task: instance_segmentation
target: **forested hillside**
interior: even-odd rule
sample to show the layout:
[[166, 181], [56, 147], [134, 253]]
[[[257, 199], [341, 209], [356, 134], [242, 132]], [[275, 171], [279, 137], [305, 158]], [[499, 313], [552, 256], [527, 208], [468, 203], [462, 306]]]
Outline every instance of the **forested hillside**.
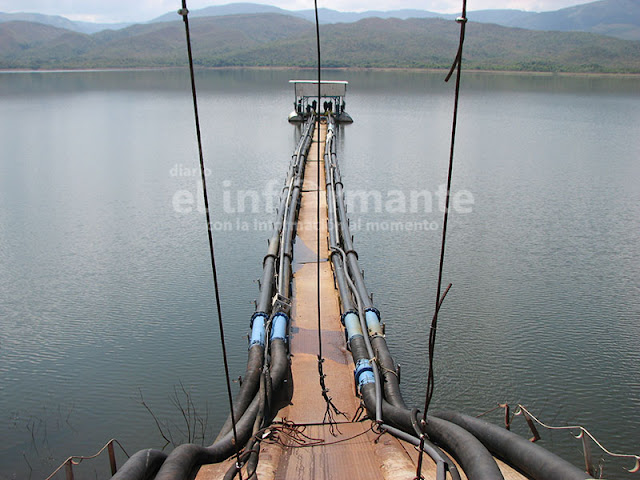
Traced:
[[[178, 21], [136, 25], [120, 30], [107, 30], [90, 35], [32, 22], [6, 22], [0, 24], [0, 69], [16, 69], [172, 67], [185, 65], [184, 23]], [[469, 23], [464, 58], [464, 68], [556, 72], [625, 72], [640, 73], [640, 42], [623, 40], [582, 32], [544, 32], [504, 27], [491, 24]], [[433, 18], [388, 19], [369, 18], [350, 24], [328, 24], [321, 27], [323, 61], [324, 67], [383, 68], [448, 68], [456, 51], [459, 29], [455, 22]], [[194, 57], [198, 65], [209, 67], [234, 66], [314, 66], [316, 60], [313, 24], [301, 18], [287, 15], [266, 13], [195, 18], [191, 21]]]

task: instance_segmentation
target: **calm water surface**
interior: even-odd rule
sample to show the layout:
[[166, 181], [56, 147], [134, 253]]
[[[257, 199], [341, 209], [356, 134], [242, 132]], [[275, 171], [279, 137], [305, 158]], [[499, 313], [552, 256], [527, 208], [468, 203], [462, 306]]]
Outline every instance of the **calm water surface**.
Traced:
[[[117, 438], [130, 453], [164, 443], [142, 398], [176, 441], [183, 441], [186, 433], [176, 401], [186, 403], [183, 386], [203, 419], [208, 443], [227, 414], [203, 215], [198, 212], [197, 152], [186, 72], [0, 73], [0, 433], [0, 478], [43, 478], [68, 456], [95, 453], [109, 438]], [[640, 357], [637, 340], [640, 334], [640, 79], [466, 74], [463, 80], [453, 190], [461, 200], [451, 219], [444, 281], [454, 283], [442, 310], [438, 334], [435, 408], [454, 408], [478, 415], [500, 402], [523, 403], [551, 424], [583, 423], [612, 450], [639, 453]], [[433, 312], [441, 222], [438, 200], [448, 158], [452, 92], [439, 73], [326, 72], [328, 77], [350, 81], [346, 107], [356, 122], [343, 130], [339, 152], [346, 189], [360, 192], [349, 201], [356, 246], [375, 302], [383, 315], [392, 352], [402, 365], [402, 385], [409, 404], [421, 404], [424, 389], [427, 324]], [[272, 215], [266, 193], [281, 185], [295, 142], [295, 129], [285, 121], [293, 101], [289, 78], [312, 78], [313, 72], [217, 71], [198, 73], [205, 156], [208, 163], [223, 309], [233, 378], [244, 373], [247, 329]], [[543, 434], [543, 444], [579, 464], [581, 446], [569, 434]], [[77, 471], [81, 477], [106, 476], [106, 460], [84, 463]], [[622, 463], [611, 463], [606, 470], [608, 478], [623, 478]], [[418, 231], [397, 230], [418, 225], [429, 226]]]

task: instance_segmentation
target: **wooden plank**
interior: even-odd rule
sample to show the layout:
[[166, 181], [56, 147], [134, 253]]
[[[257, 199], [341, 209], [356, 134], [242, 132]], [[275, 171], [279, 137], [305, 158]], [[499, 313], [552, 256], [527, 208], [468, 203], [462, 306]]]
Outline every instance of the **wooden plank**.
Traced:
[[381, 442], [375, 444], [376, 435], [369, 430], [370, 422], [339, 425], [339, 432], [331, 433], [327, 425], [315, 425], [307, 427], [305, 434], [315, 439], [324, 439], [324, 443], [316, 446], [286, 449], [282, 456], [280, 465], [275, 476], [275, 480], [329, 480], [345, 478], [352, 480], [396, 480], [413, 478], [415, 471], [409, 457], [396, 439], [389, 436]]
[[[340, 321], [340, 310], [338, 293], [334, 286], [333, 273], [328, 258], [326, 193], [324, 182], [324, 164], [313, 160], [317, 158], [316, 142], [311, 147], [305, 173], [305, 180], [299, 214], [296, 245], [303, 244], [306, 249], [314, 254], [304, 257], [304, 263], [296, 263], [299, 259], [293, 258], [296, 265], [293, 280], [291, 339], [290, 346], [292, 355], [291, 360], [293, 383], [293, 394], [290, 405], [280, 413], [280, 417], [299, 423], [322, 423], [325, 418], [326, 404], [320, 387], [318, 371], [317, 258], [317, 207], [316, 176], [320, 168], [320, 289], [321, 332], [323, 349], [325, 381], [335, 405], [345, 416], [340, 416], [341, 421], [353, 418], [360, 401], [354, 396], [353, 365], [351, 356], [347, 349], [343, 331]], [[321, 143], [320, 159], [324, 157], [324, 143]], [[326, 125], [319, 132], [322, 139], [326, 133]], [[315, 139], [319, 136], [316, 129]], [[312, 180], [311, 188], [307, 187]]]

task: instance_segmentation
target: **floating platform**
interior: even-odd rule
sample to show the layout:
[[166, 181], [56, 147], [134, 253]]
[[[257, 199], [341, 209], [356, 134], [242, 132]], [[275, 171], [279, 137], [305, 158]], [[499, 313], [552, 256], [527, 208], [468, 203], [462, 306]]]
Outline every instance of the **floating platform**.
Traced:
[[[346, 104], [345, 100], [348, 81], [320, 81], [320, 92], [318, 92], [318, 80], [290, 80], [290, 83], [294, 85], [294, 110], [288, 115], [288, 121], [292, 123], [304, 123], [310, 116], [318, 111], [323, 114], [331, 113], [338, 123], [353, 123], [353, 119], [345, 110]], [[318, 93], [322, 104], [318, 106]]]

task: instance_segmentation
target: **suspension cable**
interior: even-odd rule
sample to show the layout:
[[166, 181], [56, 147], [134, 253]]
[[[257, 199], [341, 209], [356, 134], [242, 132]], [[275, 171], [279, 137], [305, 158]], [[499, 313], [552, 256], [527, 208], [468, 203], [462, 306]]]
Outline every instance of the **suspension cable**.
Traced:
[[238, 441], [236, 422], [234, 411], [228, 362], [225, 340], [217, 273], [210, 215], [207, 190], [205, 169], [200, 126], [197, 99], [192, 52], [186, 0], [182, 0], [182, 9], [178, 12], [183, 18], [185, 29], [193, 103], [198, 150], [202, 184], [210, 254], [211, 265], [215, 295], [216, 306], [221, 345], [223, 356], [228, 398], [232, 423], [235, 451], [236, 449], [236, 466], [240, 479], [242, 480], [242, 474], [240, 470], [240, 448]]
[[317, 59], [317, 75], [318, 79], [317, 100], [317, 109], [316, 116], [318, 124], [317, 133], [318, 138], [317, 145], [317, 172], [316, 179], [317, 183], [316, 190], [316, 212], [317, 236], [316, 241], [317, 253], [316, 258], [317, 272], [317, 315], [318, 337], [318, 359], [319, 365], [322, 361], [321, 315], [321, 310], [320, 301], [321, 297], [320, 284], [320, 167], [320, 116], [321, 84], [321, 57], [318, 13], [317, 0], [314, 0], [315, 17], [316, 27]]
[[334, 436], [335, 415], [347, 416], [336, 407], [328, 393], [325, 381], [326, 376], [323, 369], [324, 358], [322, 348], [321, 305], [321, 281], [320, 262], [321, 258], [320, 251], [320, 203], [321, 181], [320, 171], [321, 163], [321, 136], [321, 117], [320, 113], [321, 89], [321, 57], [319, 23], [317, 0], [314, 0], [317, 54], [317, 76], [318, 80], [317, 97], [317, 110], [315, 113], [318, 124], [317, 129], [317, 144], [316, 197], [316, 244], [317, 252], [316, 256], [317, 314], [318, 348], [318, 368], [319, 380], [323, 397], [326, 403], [326, 407], [323, 422], [327, 422], [330, 426], [330, 433]]
[[[427, 414], [432, 398], [435, 384], [433, 368], [433, 362], [437, 328], [438, 314], [442, 304], [451, 286], [449, 285], [441, 296], [442, 279], [445, 251], [452, 176], [459, 96], [459, 92], [461, 75], [462, 55], [467, 20], [466, 15], [466, 0], [462, 0], [462, 15], [455, 20], [460, 24], [460, 37], [458, 49], [452, 66], [444, 81], [448, 82], [455, 70], [456, 77], [452, 126], [445, 207], [444, 213], [440, 256], [435, 308], [430, 329], [428, 347], [428, 375], [424, 409], [421, 422], [421, 430], [423, 431], [426, 424]], [[421, 471], [423, 456], [423, 448], [425, 440], [424, 432], [420, 437], [420, 450], [416, 474], [416, 479], [422, 479]]]

